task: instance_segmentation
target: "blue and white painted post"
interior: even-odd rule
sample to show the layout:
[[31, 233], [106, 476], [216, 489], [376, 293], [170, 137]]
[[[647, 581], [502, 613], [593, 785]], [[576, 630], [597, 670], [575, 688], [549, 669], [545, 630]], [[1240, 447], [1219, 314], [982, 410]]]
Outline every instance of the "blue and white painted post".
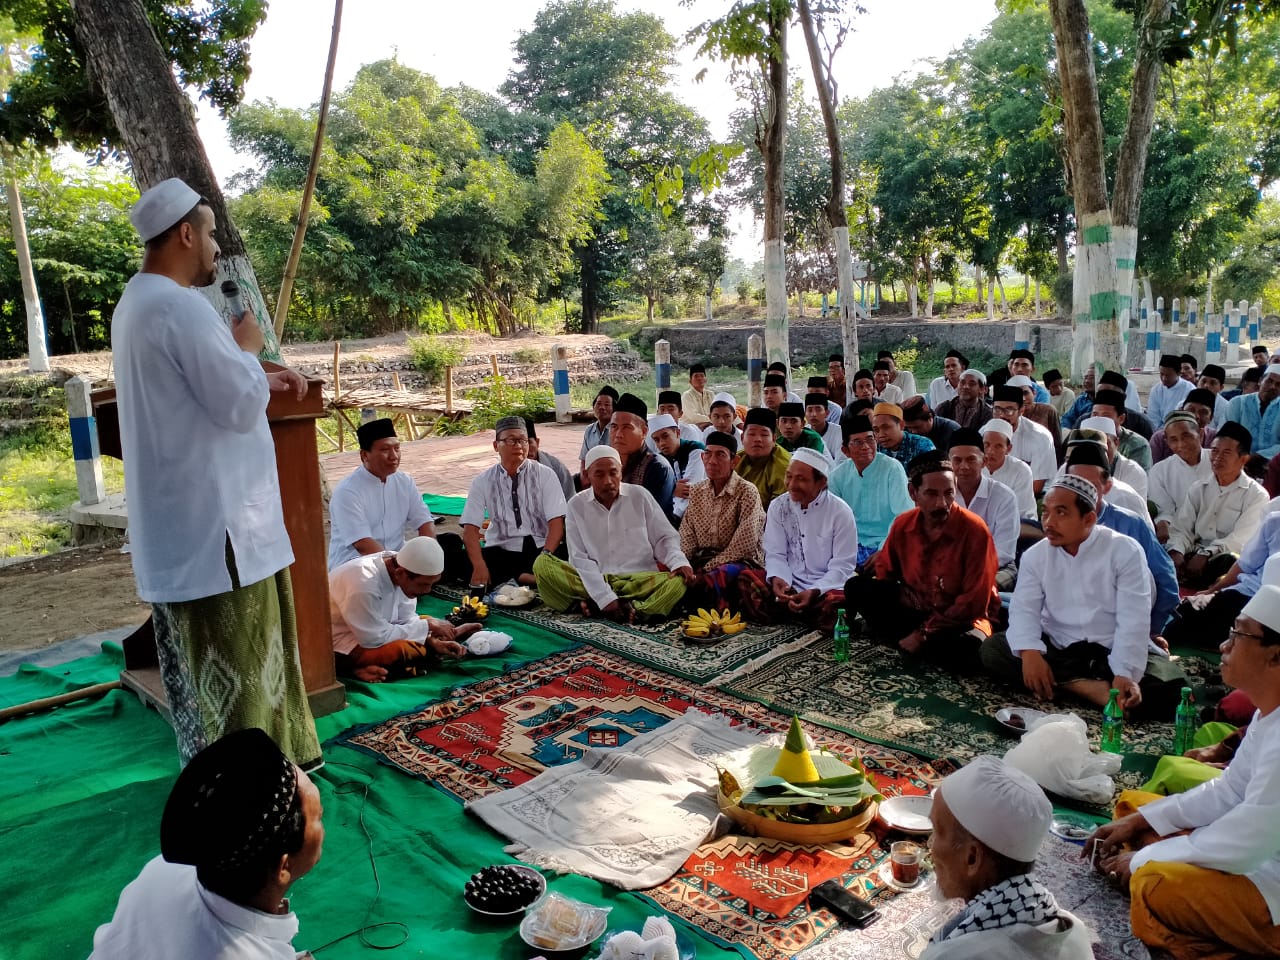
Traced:
[[1015, 324], [1014, 343], [1013, 350], [1030, 350], [1030, 323], [1026, 321], [1018, 321]]
[[1222, 338], [1222, 328], [1223, 324], [1221, 315], [1213, 312], [1211, 299], [1207, 298], [1205, 307], [1206, 333], [1205, 363], [1224, 364], [1225, 356]]
[[1160, 296], [1156, 298], [1155, 310], [1160, 314], [1162, 318], [1166, 317], [1164, 298]]
[[1234, 364], [1239, 362], [1240, 354], [1240, 328], [1238, 320], [1238, 314], [1233, 305], [1233, 301], [1225, 298], [1222, 305], [1223, 326], [1226, 331], [1225, 363]]
[[1181, 306], [1179, 298], [1174, 298], [1171, 306], [1170, 329], [1171, 334], [1177, 334], [1182, 332], [1180, 328], [1182, 318], [1181, 313]]
[[1189, 336], [1195, 336], [1199, 334], [1198, 325], [1199, 320], [1198, 311], [1199, 304], [1197, 298], [1191, 298], [1188, 303], [1187, 326], [1187, 332]]
[[760, 335], [752, 334], [748, 339], [747, 349], [748, 361], [748, 392], [747, 405], [754, 408], [763, 405], [763, 392], [764, 343]]
[[1143, 372], [1153, 372], [1157, 369], [1161, 352], [1161, 310], [1147, 311], [1145, 302], [1143, 309], [1146, 316], [1145, 326], [1146, 330], [1146, 349]]
[[571, 413], [570, 390], [567, 356], [567, 348], [559, 343], [552, 346], [552, 373], [556, 423], [569, 423]]
[[1251, 344], [1256, 344], [1261, 340], [1260, 321], [1260, 304], [1255, 303], [1249, 307], [1248, 315], [1249, 317], [1249, 338]]
[[654, 343], [655, 361], [656, 392], [660, 393], [670, 389], [671, 381], [670, 344], [666, 339], [660, 339]]
[[1245, 331], [1242, 338], [1246, 346], [1251, 350], [1251, 345], [1260, 338], [1257, 330], [1253, 323], [1252, 311], [1248, 300], [1242, 300], [1237, 308], [1241, 316], [1241, 324]]
[[86, 506], [103, 502], [106, 498], [98, 436], [91, 398], [91, 382], [86, 378], [78, 376], [68, 380], [64, 387], [77, 480], [79, 502]]

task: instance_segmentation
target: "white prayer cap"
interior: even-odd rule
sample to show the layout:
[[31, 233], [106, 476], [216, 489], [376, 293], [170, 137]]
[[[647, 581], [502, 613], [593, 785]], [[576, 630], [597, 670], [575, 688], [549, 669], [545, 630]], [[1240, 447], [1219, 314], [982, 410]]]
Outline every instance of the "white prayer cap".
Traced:
[[798, 449], [791, 454], [791, 461], [806, 464], [823, 477], [827, 477], [832, 467], [832, 462], [823, 454], [812, 448], [803, 447]]
[[1033, 381], [1028, 377], [1024, 375], [1017, 375], [1009, 378], [1006, 382], [1007, 386], [1022, 388], [1027, 388], [1034, 387]]
[[669, 414], [659, 414], [648, 418], [648, 427], [650, 434], [662, 429], [671, 428], [676, 428], [677, 424], [674, 418]]
[[199, 194], [179, 178], [170, 178], [146, 190], [129, 212], [129, 218], [144, 242], [162, 233], [175, 224], [198, 204], [201, 198]]
[[971, 368], [963, 371], [960, 376], [960, 380], [966, 377], [973, 377], [981, 384], [985, 386], [986, 384], [986, 377], [984, 373], [977, 369]]
[[1276, 375], [1280, 376], [1280, 363], [1271, 363], [1265, 368], [1264, 376]]
[[1110, 418], [1098, 416], [1092, 416], [1082, 420], [1079, 424], [1080, 429], [1090, 429], [1099, 431], [1113, 438], [1117, 437], [1116, 427], [1114, 421]]
[[731, 393], [725, 392], [721, 392], [714, 395], [711, 405], [714, 405], [720, 403], [726, 403], [736, 408], [737, 405], [734, 397]]
[[414, 574], [421, 576], [436, 576], [442, 574], [444, 569], [444, 553], [438, 542], [431, 536], [419, 536], [408, 540], [396, 555], [396, 561], [400, 566]]
[[1265, 585], [1280, 586], [1280, 554], [1272, 554], [1264, 564], [1261, 577], [1261, 583]]
[[1011, 425], [1005, 420], [994, 417], [980, 428], [979, 432], [984, 436], [990, 433], [997, 433], [1003, 436], [1011, 442], [1013, 438], [1013, 431]]
[[949, 810], [962, 827], [987, 847], [1017, 862], [1033, 862], [1049, 829], [1053, 814], [1052, 806], [1041, 787], [1026, 773], [993, 756], [982, 755], [943, 780], [938, 789]]
[[1264, 584], [1242, 609], [1241, 615], [1252, 618], [1264, 626], [1276, 631], [1280, 631], [1280, 586], [1269, 584]]
[[585, 465], [588, 470], [594, 463], [603, 458], [608, 458], [621, 465], [621, 458], [617, 451], [610, 446], [606, 445], [597, 445], [589, 450], [585, 458]]

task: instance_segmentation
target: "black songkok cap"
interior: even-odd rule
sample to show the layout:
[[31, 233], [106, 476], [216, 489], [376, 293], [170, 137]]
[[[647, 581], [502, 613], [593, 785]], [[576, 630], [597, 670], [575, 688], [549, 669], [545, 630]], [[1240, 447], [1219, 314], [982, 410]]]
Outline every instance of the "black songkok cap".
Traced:
[[835, 362], [840, 363], [843, 367], [844, 361], [844, 357], [840, 354], [830, 354], [827, 362]]
[[1015, 403], [1021, 406], [1025, 400], [1022, 388], [1018, 387], [1012, 387], [1005, 385], [995, 386], [993, 393], [994, 397], [994, 402], [1008, 402]]
[[860, 369], [855, 374], [853, 380], [854, 384], [861, 380], [873, 380], [874, 378], [870, 370]]
[[1034, 364], [1035, 360], [1035, 356], [1033, 352], [1027, 349], [1015, 349], [1010, 351], [1009, 359], [1025, 359], [1030, 361]]
[[232, 732], [197, 753], [180, 773], [164, 807], [160, 830], [161, 851], [165, 861], [225, 871], [266, 856], [284, 853], [294, 838], [300, 815], [294, 801], [298, 791], [296, 768], [262, 729], [250, 728]]
[[765, 376], [763, 383], [763, 388], [776, 387], [786, 390], [786, 379], [783, 375], [775, 373], [770, 373]]
[[648, 412], [647, 404], [641, 398], [630, 393], [624, 393], [614, 401], [614, 412], [622, 412], [635, 415], [643, 420], [647, 420]]
[[885, 359], [878, 359], [873, 366], [873, 370], [892, 370], [891, 364]]
[[1122, 391], [1127, 391], [1128, 385], [1128, 381], [1126, 377], [1118, 372], [1108, 370], [1103, 372], [1098, 381], [1099, 385], [1108, 385], [1113, 386]]
[[1201, 372], [1201, 376], [1207, 376], [1216, 379], [1221, 383], [1225, 383], [1227, 378], [1225, 370], [1222, 366], [1215, 364], [1207, 364]]
[[820, 376], [810, 376], [807, 381], [807, 386], [809, 389], [818, 388], [826, 388], [828, 385], [826, 377]]
[[523, 417], [524, 423], [525, 424], [527, 437], [531, 440], [537, 439], [534, 422], [530, 417]]
[[378, 440], [386, 438], [395, 438], [397, 434], [392, 420], [388, 418], [379, 418], [363, 424], [357, 429], [357, 436], [360, 449], [366, 451], [371, 450], [374, 443]]
[[1263, 375], [1263, 369], [1255, 365], [1245, 370], [1241, 378], [1242, 382], [1256, 382], [1260, 383]]
[[933, 414], [923, 396], [918, 395], [905, 399], [901, 406], [904, 416], [904, 422], [917, 423], [927, 420]]
[[596, 398], [603, 396], [608, 396], [615, 403], [618, 401], [619, 397], [618, 391], [610, 385], [605, 385], [597, 393]]
[[892, 359], [893, 355], [891, 351], [887, 350], [880, 350], [877, 354], [877, 359]]
[[785, 376], [787, 372], [787, 368], [786, 364], [780, 361], [774, 361], [766, 367], [767, 372], [780, 372]]
[[870, 417], [871, 412], [877, 404], [877, 401], [866, 398], [857, 398], [850, 402], [846, 407], [844, 413], [850, 416], [861, 414], [865, 414]]
[[949, 358], [953, 358], [959, 360], [963, 369], [967, 369], [969, 366], [969, 362], [967, 357], [963, 353], [958, 350], [953, 348], [948, 350], [944, 356], [944, 359]]
[[1160, 356], [1159, 367], [1171, 369], [1175, 371], [1180, 370], [1181, 364], [1181, 356], [1170, 354], [1165, 354]]
[[706, 374], [706, 368], [704, 364], [696, 363], [689, 366], [689, 375], [700, 374]]
[[778, 412], [778, 417], [791, 417], [803, 419], [805, 410], [804, 404], [793, 402], [784, 402], [779, 405]]
[[1081, 439], [1070, 441], [1067, 445], [1067, 451], [1066, 462], [1067, 466], [1088, 465], [1110, 470], [1110, 465], [1106, 445], [1093, 440]]
[[842, 430], [843, 440], [846, 444], [849, 437], [855, 434], [868, 433], [873, 433], [873, 428], [870, 419], [864, 415], [854, 415], [846, 419], [842, 424]]
[[824, 408], [828, 408], [828, 399], [827, 395], [818, 393], [806, 393], [804, 401], [804, 407], [815, 406], [820, 406]]
[[1213, 410], [1216, 405], [1216, 395], [1210, 390], [1206, 388], [1196, 388], [1188, 392], [1183, 404], [1194, 403], [1203, 405]]
[[1256, 354], [1260, 353], [1269, 354], [1269, 349], [1266, 345], [1260, 344], [1256, 344], [1252, 346], [1251, 354]]
[[1052, 368], [1044, 373], [1043, 378], [1043, 382], [1046, 386], [1052, 383], [1063, 380], [1063, 376], [1058, 368]]
[[706, 436], [703, 442], [708, 447], [715, 445], [721, 446], [727, 448], [732, 456], [737, 453], [738, 445], [736, 438], [732, 435], [717, 431], [713, 431]]
[[659, 392], [658, 397], [658, 405], [673, 404], [682, 408], [682, 400], [681, 395], [678, 391], [670, 390], [664, 390]]
[[744, 421], [744, 429], [752, 425], [762, 425], [767, 427], [771, 430], [776, 430], [777, 422], [777, 417], [775, 413], [766, 407], [754, 407], [749, 409]]
[[1122, 391], [1111, 389], [1101, 389], [1096, 391], [1094, 399], [1094, 407], [1099, 404], [1113, 407], [1117, 413], [1121, 413], [1125, 411], [1126, 407], [1126, 396]]
[[982, 449], [984, 445], [982, 436], [976, 428], [962, 427], [952, 432], [949, 440], [948, 451], [958, 446], [970, 446]]
[[1193, 369], [1198, 368], [1199, 364], [1195, 356], [1185, 352], [1180, 358], [1181, 363], [1190, 365]]
[[1217, 430], [1216, 439], [1227, 438], [1237, 440], [1242, 454], [1251, 452], [1252, 437], [1249, 431], [1240, 424], [1234, 421], [1226, 421]]

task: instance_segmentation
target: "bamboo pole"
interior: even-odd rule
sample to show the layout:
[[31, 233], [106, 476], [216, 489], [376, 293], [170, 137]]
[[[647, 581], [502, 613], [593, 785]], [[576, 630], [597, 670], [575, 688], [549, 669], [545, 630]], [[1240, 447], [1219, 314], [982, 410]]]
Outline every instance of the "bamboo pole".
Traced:
[[16, 717], [57, 707], [79, 700], [103, 695], [122, 686], [119, 679], [89, 686], [65, 693], [0, 709], [0, 723]]
[[499, 376], [499, 368], [497, 354], [491, 354], [490, 358], [492, 373], [495, 379]]
[[335, 0], [330, 44], [317, 120], [316, 130], [298, 220], [284, 274], [274, 319], [274, 327], [277, 339], [282, 338], [307, 226], [320, 161], [331, 92], [341, 25], [343, 0]]
[[445, 371], [445, 409], [446, 413], [453, 413], [453, 393], [452, 366], [446, 364]]
[[[338, 404], [341, 398], [340, 369], [340, 352], [341, 346], [340, 341], [335, 341], [333, 357], [333, 403], [335, 411], [339, 410]], [[343, 426], [340, 416], [335, 418], [337, 427], [337, 452], [343, 452], [345, 445]]]

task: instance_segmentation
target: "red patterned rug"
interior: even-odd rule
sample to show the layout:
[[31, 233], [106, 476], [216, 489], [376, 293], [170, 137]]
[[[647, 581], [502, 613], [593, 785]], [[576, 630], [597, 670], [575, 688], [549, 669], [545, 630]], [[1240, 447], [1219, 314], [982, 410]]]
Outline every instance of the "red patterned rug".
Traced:
[[[786, 733], [791, 718], [764, 706], [628, 660], [611, 653], [584, 646], [562, 651], [495, 677], [456, 689], [449, 697], [384, 722], [344, 733], [337, 741], [370, 754], [465, 801], [525, 783], [544, 769], [578, 759], [586, 747], [614, 747], [666, 723], [691, 707], [769, 732]], [[838, 875], [873, 899], [886, 893], [876, 871], [887, 855], [879, 833], [867, 832], [844, 844], [804, 847], [731, 835], [701, 846], [671, 880], [640, 895], [727, 945], [762, 960], [780, 960], [813, 945], [836, 927], [826, 910], [809, 911], [806, 901], [811, 887]], [[845, 757], [859, 757], [885, 796], [926, 793], [958, 765], [948, 760], [929, 761], [824, 728], [814, 739], [821, 745]]]

